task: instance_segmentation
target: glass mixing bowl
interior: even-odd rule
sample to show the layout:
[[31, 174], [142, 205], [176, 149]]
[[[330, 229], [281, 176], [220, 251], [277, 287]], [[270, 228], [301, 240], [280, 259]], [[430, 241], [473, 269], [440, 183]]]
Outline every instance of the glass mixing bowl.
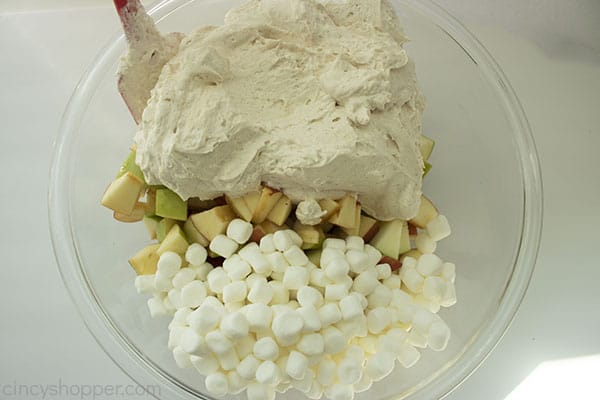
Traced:
[[[503, 335], [521, 302], [533, 270], [539, 242], [542, 214], [542, 193], [538, 159], [528, 124], [519, 102], [503, 74], [483, 46], [454, 19], [438, 6], [427, 0], [402, 0], [393, 2], [410, 39], [408, 50], [416, 62], [419, 81], [427, 100], [423, 129], [438, 142], [432, 158], [433, 169], [426, 178], [424, 192], [436, 203], [452, 224], [454, 235], [440, 243], [438, 254], [457, 265], [457, 305], [439, 312], [452, 329], [452, 338], [445, 352], [423, 351], [421, 360], [411, 369], [397, 367], [392, 375], [356, 397], [360, 399], [431, 399], [443, 397], [474, 371]], [[126, 260], [147, 242], [144, 224], [122, 224], [113, 220], [110, 212], [99, 205], [102, 193], [128, 152], [135, 126], [116, 89], [115, 73], [119, 57], [125, 49], [124, 36], [117, 36], [101, 53], [78, 85], [65, 113], [56, 143], [51, 175], [49, 202], [50, 226], [55, 253], [64, 282], [92, 334], [119, 367], [141, 385], [161, 385], [161, 398], [176, 399], [209, 398], [196, 371], [178, 369], [167, 346], [167, 319], [150, 319], [146, 306], [146, 297], [136, 293], [133, 285], [134, 273]], [[240, 2], [233, 0], [169, 0], [156, 5], [151, 12], [162, 30], [188, 32], [203, 24], [221, 24], [226, 11]], [[278, 398], [304, 398], [299, 392], [291, 391]]]

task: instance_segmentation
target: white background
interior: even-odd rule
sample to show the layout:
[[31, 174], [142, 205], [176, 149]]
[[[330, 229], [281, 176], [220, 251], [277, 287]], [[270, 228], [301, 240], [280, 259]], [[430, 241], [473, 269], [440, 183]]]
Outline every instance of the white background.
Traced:
[[[598, 261], [600, 210], [600, 2], [596, 0], [564, 1], [560, 0], [439, 0], [476, 34], [501, 65], [521, 100], [532, 125], [542, 165], [544, 182], [545, 218], [540, 255], [529, 291], [510, 330], [488, 359], [449, 399], [599, 399], [596, 371], [600, 371], [600, 265]], [[51, 251], [47, 222], [47, 179], [52, 143], [63, 108], [80, 75], [101, 47], [119, 27], [109, 0], [0, 0], [0, 251], [2, 263], [0, 267], [0, 384], [56, 384], [60, 379], [67, 384], [128, 384], [132, 382], [102, 352], [80, 320], [63, 287]], [[13, 398], [43, 398], [22, 396]]]

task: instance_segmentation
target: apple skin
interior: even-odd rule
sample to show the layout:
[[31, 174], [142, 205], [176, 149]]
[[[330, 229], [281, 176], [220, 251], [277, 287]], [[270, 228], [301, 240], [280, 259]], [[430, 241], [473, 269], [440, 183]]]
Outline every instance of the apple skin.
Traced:
[[388, 256], [383, 256], [379, 262], [379, 264], [381, 264], [386, 263], [390, 265], [392, 271], [395, 271], [401, 268], [402, 264], [403, 263], [399, 260], [395, 259]]
[[416, 216], [409, 221], [409, 223], [421, 229], [425, 229], [428, 223], [439, 214], [437, 209], [434, 205], [426, 196], [422, 195], [420, 204], [419, 209]]
[[255, 226], [250, 237], [249, 242], [253, 242], [257, 244], [260, 244], [260, 240], [267, 234], [262, 226], [258, 225], [256, 226]]

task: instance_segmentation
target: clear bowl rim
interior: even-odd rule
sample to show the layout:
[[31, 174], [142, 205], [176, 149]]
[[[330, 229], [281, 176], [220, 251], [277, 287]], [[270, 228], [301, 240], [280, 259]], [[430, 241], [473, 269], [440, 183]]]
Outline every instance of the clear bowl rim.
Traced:
[[[543, 218], [543, 194], [541, 170], [533, 135], [523, 108], [507, 78], [495, 60], [479, 40], [460, 22], [440, 6], [431, 0], [411, 1], [411, 6], [430, 18], [438, 27], [447, 26], [444, 30], [477, 64], [482, 65], [488, 81], [493, 82], [504, 104], [504, 109], [513, 127], [523, 181], [523, 215], [521, 236], [514, 259], [512, 273], [496, 312], [483, 326], [467, 348], [450, 368], [442, 370], [403, 396], [415, 395], [410, 399], [428, 399], [445, 397], [471, 375], [483, 362], [499, 342], [511, 324], [524, 297], [532, 276], [540, 244]], [[64, 156], [69, 137], [76, 131], [93, 93], [94, 83], [103, 71], [99, 67], [108, 62], [107, 58], [123, 40], [123, 34], [119, 33], [111, 38], [88, 68], [76, 86], [63, 114], [53, 145], [53, 153], [49, 176], [48, 199], [48, 213], [50, 234], [55, 258], [62, 280], [81, 318], [96, 341], [113, 362], [128, 376], [137, 383], [144, 386], [156, 398], [152, 384], [160, 383], [172, 394], [182, 398], [179, 389], [193, 395], [198, 394], [176, 381], [158, 372], [154, 365], [128, 343], [99, 304], [91, 284], [85, 275], [73, 238], [71, 224], [70, 207], [61, 207], [61, 204], [69, 204], [68, 193], [59, 188], [66, 186], [70, 163]], [[162, 0], [149, 8], [149, 13], [158, 18], [164, 17], [177, 8], [193, 0]], [[437, 385], [429, 385], [435, 379]]]

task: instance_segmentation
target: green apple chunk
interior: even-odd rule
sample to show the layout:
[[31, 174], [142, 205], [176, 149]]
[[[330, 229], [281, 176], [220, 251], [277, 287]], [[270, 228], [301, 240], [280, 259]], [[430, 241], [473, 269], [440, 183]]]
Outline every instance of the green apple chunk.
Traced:
[[143, 217], [143, 221], [146, 228], [148, 232], [150, 239], [156, 239], [157, 237], [157, 227], [161, 219], [160, 217], [152, 215], [147, 215]]
[[434, 140], [424, 135], [421, 135], [420, 142], [420, 150], [423, 160], [426, 161], [428, 160], [434, 148], [435, 144]]
[[229, 222], [236, 218], [236, 215], [229, 205], [224, 205], [222, 206], [218, 206], [203, 212], [191, 215], [190, 218], [195, 227], [204, 237], [210, 241], [212, 241], [217, 235], [225, 233]]
[[433, 165], [428, 162], [428, 161], [425, 161], [424, 163], [423, 176], [424, 178], [431, 169]]
[[177, 194], [170, 190], [165, 188], [156, 189], [156, 195], [155, 214], [162, 217], [181, 221], [185, 221], [187, 218], [187, 201], [182, 200]]
[[365, 242], [370, 242], [378, 232], [380, 223], [376, 220], [372, 218], [365, 215], [360, 215], [360, 220], [358, 236], [361, 236]]
[[420, 204], [419, 209], [416, 216], [409, 221], [413, 225], [421, 229], [425, 229], [428, 223], [434, 218], [438, 215], [438, 210], [428, 198], [422, 195]]
[[156, 237], [159, 242], [162, 242], [167, 235], [171, 229], [176, 223], [177, 222], [173, 220], [168, 218], [165, 218], [158, 221], [156, 228]]
[[132, 213], [137, 203], [140, 196], [145, 188], [145, 184], [130, 172], [126, 172], [126, 173], [114, 180], [109, 186], [102, 197], [101, 204], [106, 207], [120, 214], [127, 215]]
[[[406, 221], [399, 219], [395, 220], [381, 222], [380, 228], [375, 237], [371, 240], [370, 244], [377, 248], [383, 255], [390, 257], [397, 260], [403, 247], [402, 238]], [[408, 230], [406, 230], [406, 235], [408, 239]], [[408, 250], [410, 250], [410, 245]]]
[[301, 248], [304, 249], [313, 249], [321, 247], [322, 244], [325, 238], [325, 235], [321, 227], [317, 225], [314, 226], [301, 224], [300, 222], [296, 221], [292, 229], [301, 237], [303, 242]]
[[200, 232], [194, 225], [191, 218], [188, 218], [185, 223], [183, 227], [184, 232], [191, 243], [197, 243], [205, 247], [209, 247], [209, 242]]
[[123, 175], [128, 172], [132, 173], [135, 176], [142, 182], [146, 184], [145, 178], [143, 173], [139, 166], [135, 162], [136, 155], [136, 151], [132, 150], [127, 157], [123, 162], [117, 175], [117, 179]]
[[400, 247], [399, 254], [402, 254], [407, 252], [411, 250], [410, 235], [408, 224], [408, 223], [405, 222], [402, 227], [402, 231], [400, 243]]
[[169, 232], [162, 242], [161, 241], [160, 246], [156, 251], [158, 255], [160, 255], [167, 251], [171, 251], [177, 253], [181, 255], [185, 254], [189, 244], [182, 230], [179, 225], [173, 225]]
[[157, 252], [160, 246], [159, 244], [154, 244], [146, 247], [142, 249], [128, 261], [132, 267], [138, 275], [148, 275], [156, 273], [159, 256]]

